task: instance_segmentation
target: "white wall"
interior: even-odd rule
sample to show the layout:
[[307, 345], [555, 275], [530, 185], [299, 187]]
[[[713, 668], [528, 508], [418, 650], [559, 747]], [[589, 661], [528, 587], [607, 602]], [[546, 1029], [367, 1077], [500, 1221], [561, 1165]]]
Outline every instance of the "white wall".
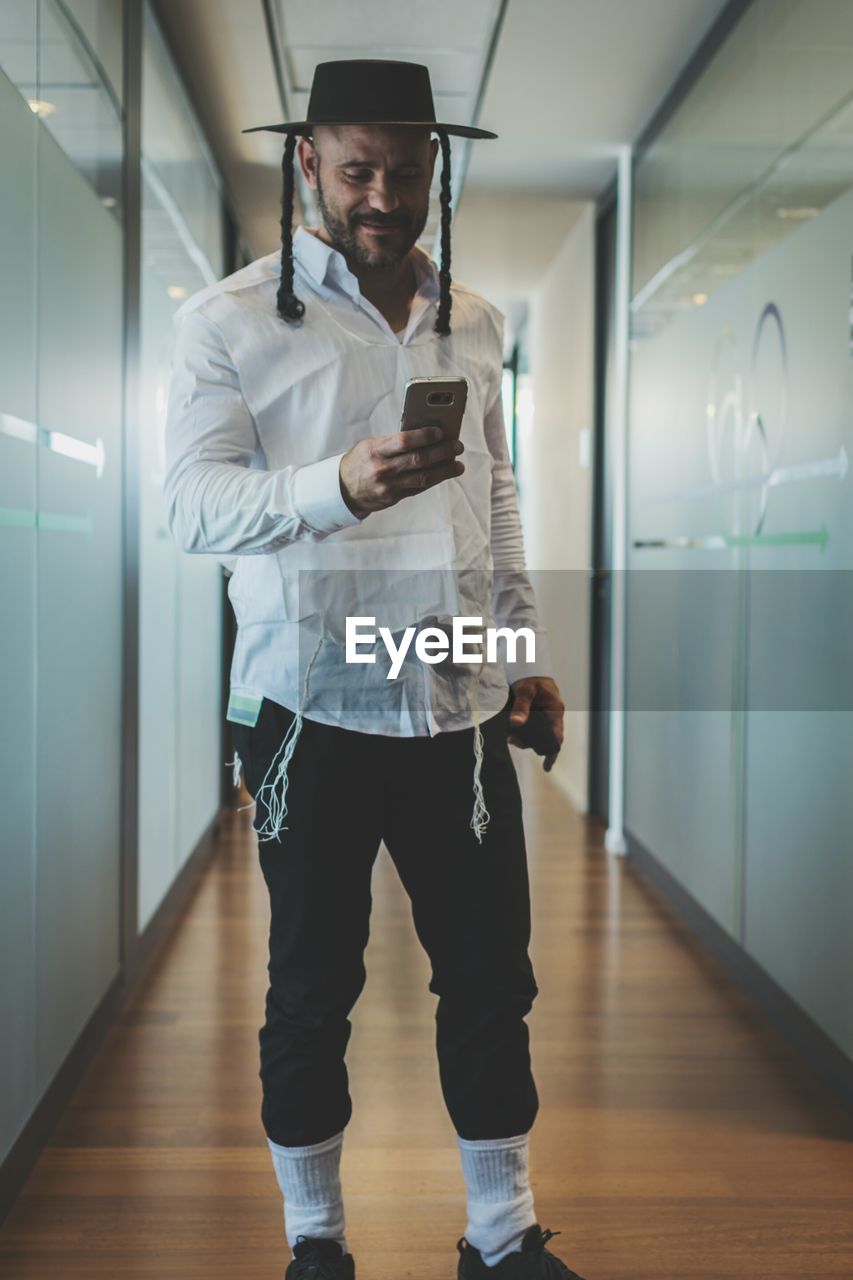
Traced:
[[587, 572], [591, 563], [592, 469], [581, 462], [582, 432], [592, 432], [594, 404], [594, 205], [588, 202], [577, 207], [573, 225], [530, 300], [528, 345], [534, 409], [529, 419], [518, 424], [517, 470], [528, 563], [532, 570], [543, 622], [549, 630], [556, 677], [567, 705], [565, 745], [551, 776], [564, 790], [581, 813], [587, 808], [587, 761], [589, 722], [586, 702], [589, 685], [589, 583]]
[[511, 350], [518, 321], [526, 313], [530, 298], [539, 286], [584, 207], [584, 203], [568, 200], [562, 196], [512, 191], [487, 191], [466, 186], [453, 226], [452, 263], [454, 278], [480, 293], [503, 311], [507, 318], [507, 354]]

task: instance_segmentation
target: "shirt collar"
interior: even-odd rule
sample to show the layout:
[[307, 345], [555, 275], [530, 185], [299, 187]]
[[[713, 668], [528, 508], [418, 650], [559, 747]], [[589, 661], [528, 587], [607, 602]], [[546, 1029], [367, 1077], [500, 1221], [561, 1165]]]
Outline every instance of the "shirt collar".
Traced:
[[[301, 225], [296, 228], [293, 238], [293, 257], [308, 275], [320, 286], [336, 288], [355, 298], [360, 294], [358, 280], [349, 269], [344, 255], [321, 239], [310, 230]], [[437, 299], [441, 293], [437, 267], [431, 258], [417, 246], [413, 246], [412, 258], [416, 279], [417, 291], [429, 299]]]

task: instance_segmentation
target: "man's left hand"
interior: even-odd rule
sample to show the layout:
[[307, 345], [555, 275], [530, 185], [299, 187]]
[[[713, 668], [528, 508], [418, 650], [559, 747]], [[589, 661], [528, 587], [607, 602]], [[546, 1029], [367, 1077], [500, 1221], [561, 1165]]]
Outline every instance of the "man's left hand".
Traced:
[[[550, 677], [533, 676], [520, 679], [511, 685], [513, 702], [509, 719], [510, 727], [523, 725], [527, 721], [531, 708], [534, 703], [544, 712], [558, 741], [562, 744], [564, 737], [564, 728], [563, 721], [565, 708], [556, 682]], [[545, 756], [543, 766], [546, 772], [550, 771], [557, 758], [556, 754]], [[524, 748], [528, 746], [510, 734], [507, 739], [511, 744]]]

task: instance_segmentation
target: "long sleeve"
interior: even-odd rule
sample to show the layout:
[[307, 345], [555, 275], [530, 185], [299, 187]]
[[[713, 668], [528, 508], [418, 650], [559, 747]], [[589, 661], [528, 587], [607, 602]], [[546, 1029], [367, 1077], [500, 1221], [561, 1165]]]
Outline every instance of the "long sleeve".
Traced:
[[535, 635], [535, 661], [530, 663], [520, 660], [525, 648], [520, 644], [518, 651], [519, 661], [504, 664], [509, 683], [531, 675], [552, 676], [553, 671], [546, 629], [539, 622], [534, 591], [526, 570], [524, 546], [514, 476], [510, 460], [505, 430], [501, 395], [499, 391], [484, 419], [484, 429], [488, 447], [494, 459], [491, 508], [491, 542], [494, 571], [492, 602], [494, 617], [498, 626], [531, 628]]
[[269, 553], [297, 540], [318, 541], [332, 532], [361, 521], [345, 504], [338, 481], [341, 453], [306, 465], [267, 470], [255, 425], [240, 387], [239, 378], [223, 337], [215, 323], [195, 309], [176, 317], [176, 337], [166, 419], [166, 473], [164, 486], [170, 530], [178, 543], [186, 552], [238, 555]]

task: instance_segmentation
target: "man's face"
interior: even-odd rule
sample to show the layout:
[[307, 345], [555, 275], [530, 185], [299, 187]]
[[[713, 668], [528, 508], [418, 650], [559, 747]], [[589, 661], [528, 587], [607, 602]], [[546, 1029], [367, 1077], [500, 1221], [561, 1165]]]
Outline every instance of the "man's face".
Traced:
[[320, 214], [333, 245], [360, 266], [378, 268], [395, 266], [404, 259], [423, 231], [428, 214], [429, 194], [438, 143], [430, 138], [429, 129], [368, 125], [354, 126], [316, 126], [313, 143], [301, 137], [298, 144], [299, 163], [310, 186], [317, 190]]

